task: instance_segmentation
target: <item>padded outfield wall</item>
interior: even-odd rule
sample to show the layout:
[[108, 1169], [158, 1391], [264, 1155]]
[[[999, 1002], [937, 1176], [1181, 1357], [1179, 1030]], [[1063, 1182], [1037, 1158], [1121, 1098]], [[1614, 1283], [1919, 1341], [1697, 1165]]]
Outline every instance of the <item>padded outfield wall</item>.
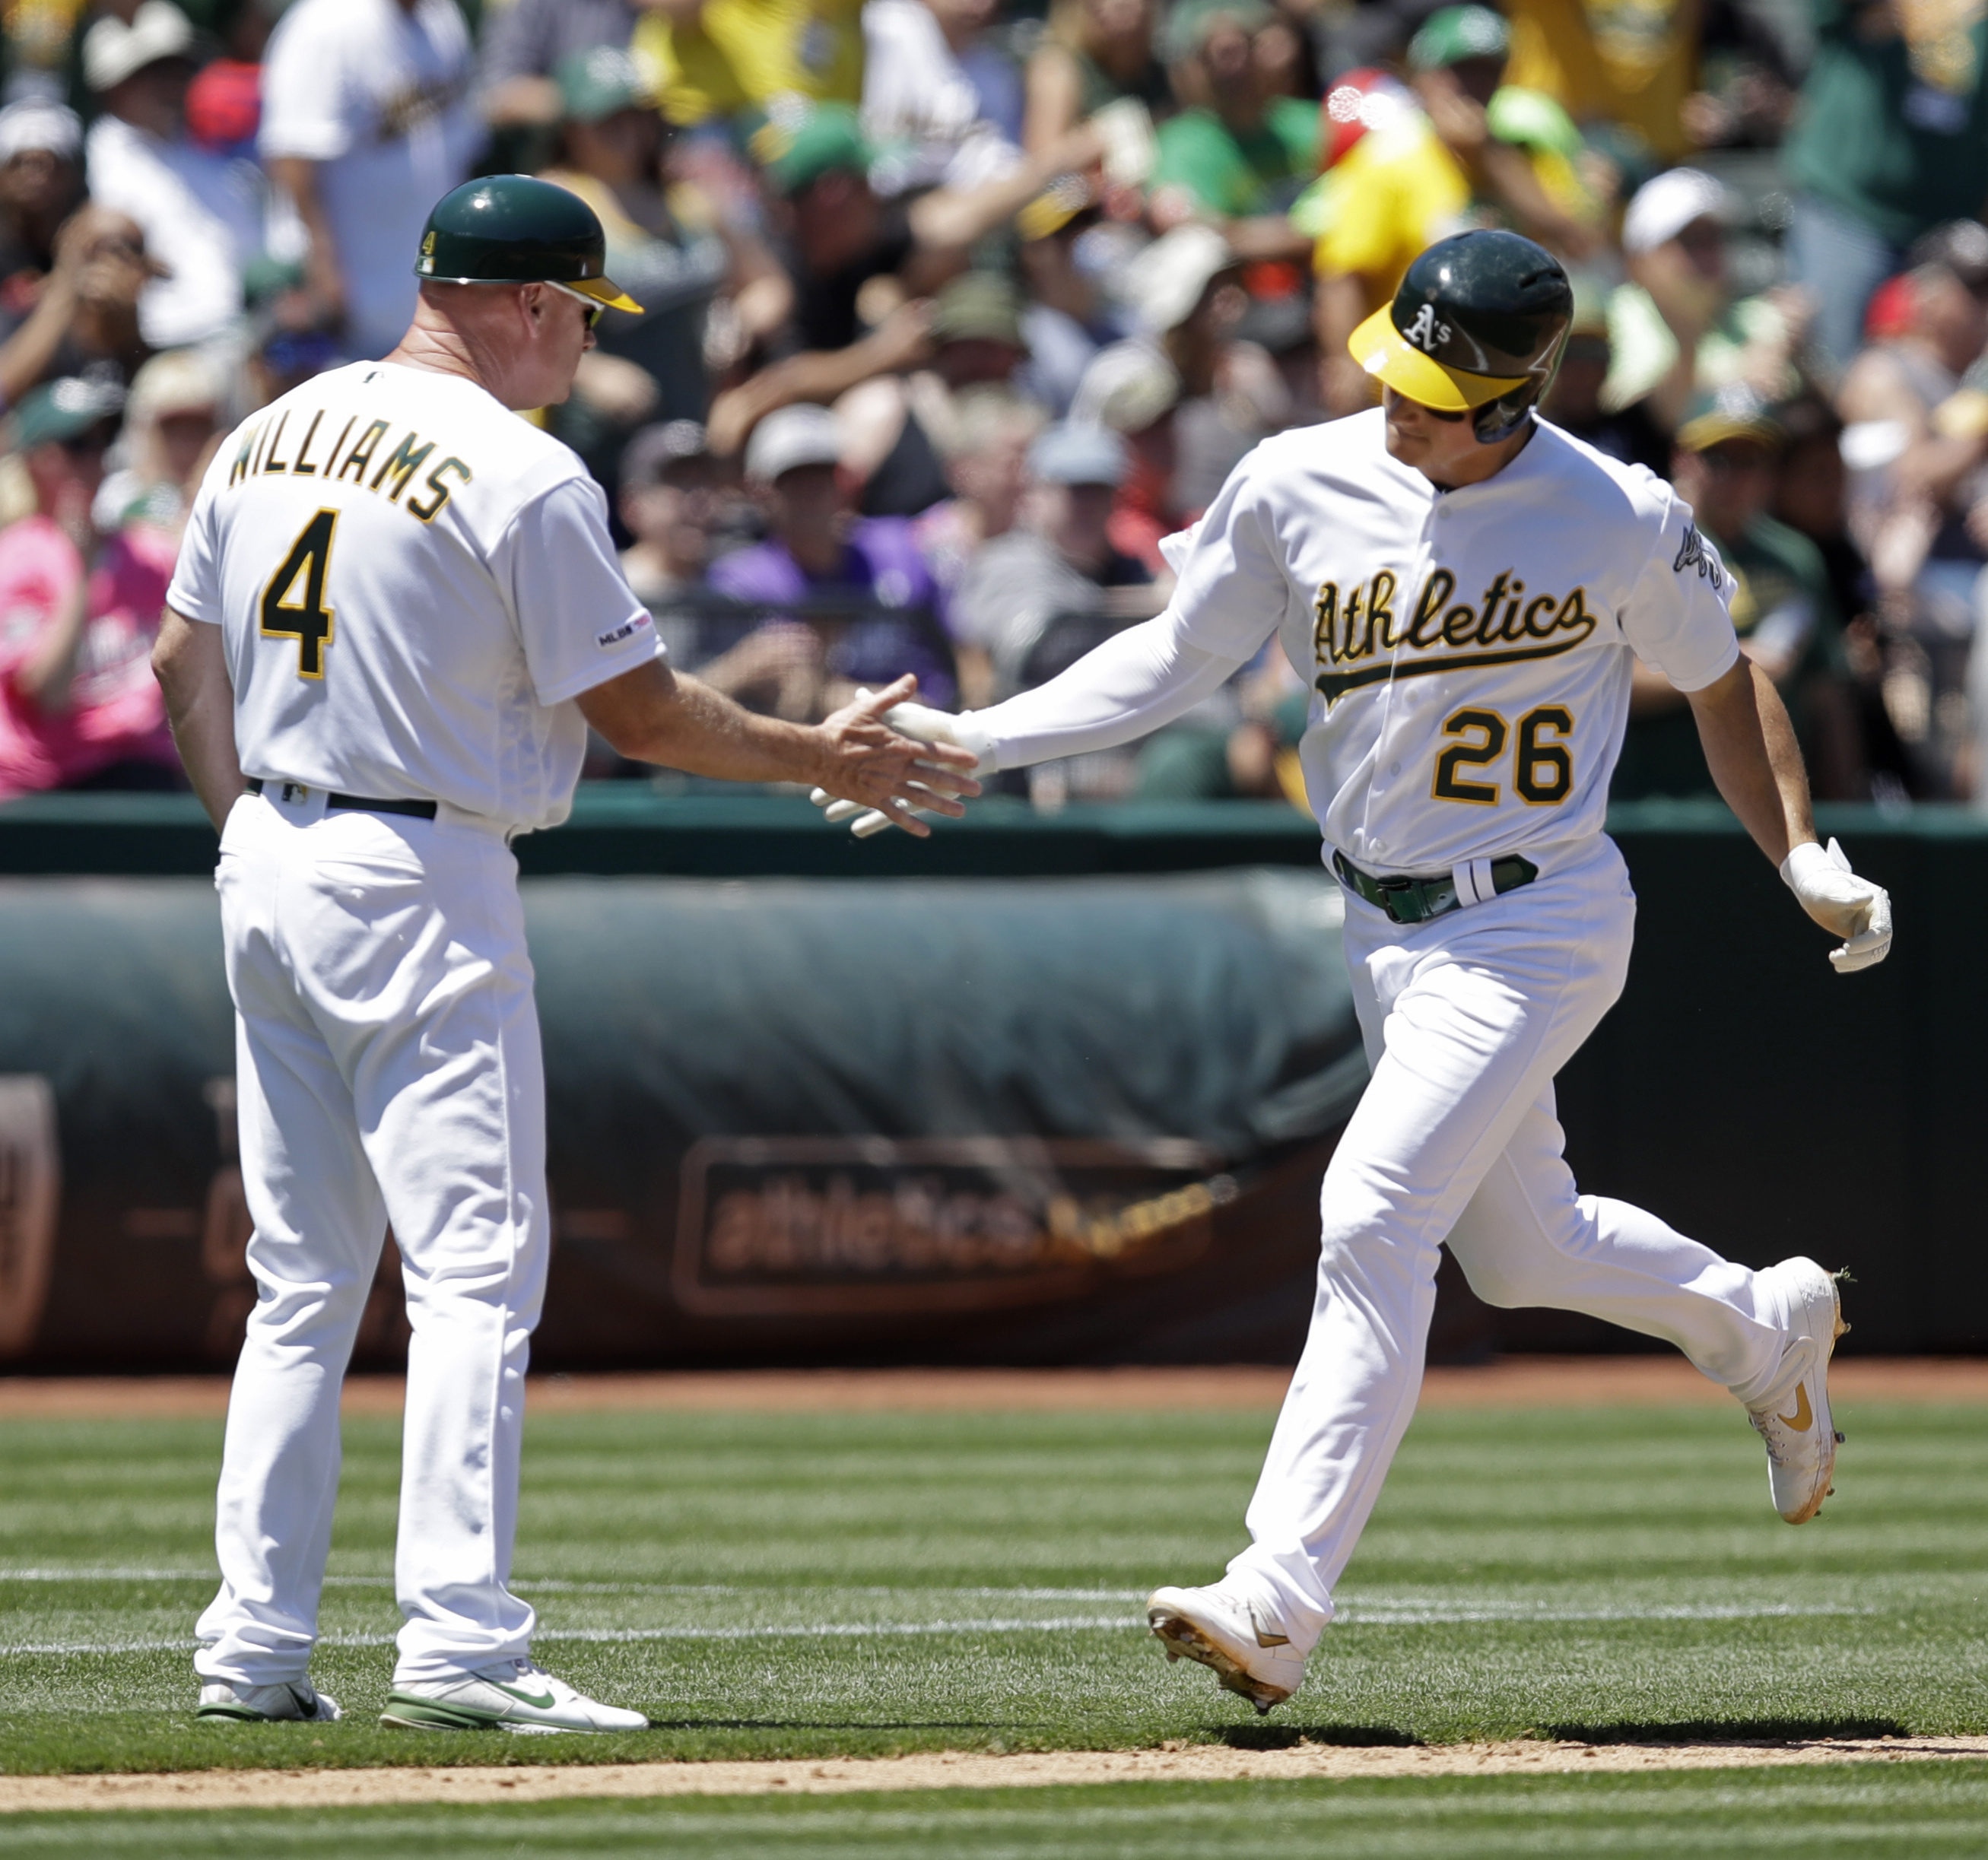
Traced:
[[[879, 1361], [1292, 1361], [1310, 1300], [1317, 1175], [1364, 1077], [1337, 955], [1338, 898], [1309, 823], [1278, 806], [1074, 809], [1051, 818], [996, 806], [921, 844], [892, 834], [860, 847], [787, 798], [674, 796], [620, 787], [583, 795], [572, 824], [519, 845], [547, 1050], [555, 1253], [540, 1365]], [[1560, 1111], [1584, 1186], [1632, 1199], [1752, 1263], [1800, 1250], [1856, 1270], [1853, 1344], [1885, 1351], [1982, 1348], [1980, 1046], [1988, 988], [1971, 959], [1988, 888], [1988, 829], [1958, 813], [1839, 810], [1826, 823], [1895, 897], [1902, 942], [1883, 969], [1848, 979], [1723, 809], [1645, 805], [1614, 820], [1641, 899], [1637, 953], [1626, 997], [1560, 1081]], [[233, 1057], [205, 822], [183, 797], [59, 796], [0, 807], [0, 1362], [11, 1367], [190, 1367], [231, 1359], [251, 1297], [241, 1258], [248, 1226], [232, 1147]], [[1560, 1314], [1488, 1312], [1445, 1270], [1435, 1348], [1451, 1358], [1499, 1348], [1635, 1347], [1619, 1332]], [[361, 1360], [390, 1363], [405, 1337], [389, 1248], [367, 1317]]]

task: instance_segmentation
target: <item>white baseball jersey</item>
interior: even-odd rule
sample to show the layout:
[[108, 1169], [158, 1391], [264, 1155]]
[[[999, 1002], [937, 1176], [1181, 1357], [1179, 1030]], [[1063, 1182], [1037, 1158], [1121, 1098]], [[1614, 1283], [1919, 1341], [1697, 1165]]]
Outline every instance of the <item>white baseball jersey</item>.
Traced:
[[387, 363], [359, 363], [313, 379], [252, 418], [225, 442], [206, 475], [192, 510], [167, 604], [190, 620], [222, 625], [235, 696], [237, 749], [245, 775], [371, 797], [438, 800], [514, 831], [555, 824], [566, 816], [584, 754], [586, 725], [571, 698], [663, 653], [647, 610], [628, 587], [610, 538], [605, 496], [570, 449], [518, 418], [478, 384], [459, 377]]
[[1627, 718], [1632, 651], [1688, 692], [1709, 685], [1734, 664], [1739, 649], [1727, 606], [1734, 583], [1671, 487], [1641, 467], [1625, 466], [1545, 423], [1513, 460], [1487, 482], [1444, 492], [1386, 451], [1383, 413], [1378, 410], [1266, 439], [1238, 465], [1202, 522], [1168, 550], [1180, 573], [1171, 610], [1181, 639], [1231, 661], [1250, 658], [1273, 629], [1314, 695], [1300, 754], [1307, 790], [1327, 844], [1376, 872], [1431, 874], [1516, 851], [1538, 854], [1598, 834]]

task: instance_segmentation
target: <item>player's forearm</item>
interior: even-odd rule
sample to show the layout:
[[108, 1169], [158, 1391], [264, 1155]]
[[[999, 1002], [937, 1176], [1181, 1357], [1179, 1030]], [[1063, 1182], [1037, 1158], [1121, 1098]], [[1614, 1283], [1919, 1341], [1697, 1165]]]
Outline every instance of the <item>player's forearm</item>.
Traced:
[[999, 767], [1006, 769], [1120, 746], [1173, 721], [1209, 695], [1240, 668], [1242, 661], [1210, 653], [1178, 637], [1176, 618], [1170, 611], [1110, 637], [1051, 681], [973, 715], [972, 724], [988, 740]]
[[233, 692], [226, 663], [221, 628], [189, 621], [168, 607], [152, 656], [153, 669], [162, 688], [172, 734], [186, 773], [210, 818], [218, 830], [245, 789], [235, 737]]
[[1743, 656], [1720, 680], [1689, 696], [1708, 764], [1718, 790], [1770, 861], [1778, 867], [1794, 846], [1816, 839], [1806, 769], [1785, 706], [1766, 674]]

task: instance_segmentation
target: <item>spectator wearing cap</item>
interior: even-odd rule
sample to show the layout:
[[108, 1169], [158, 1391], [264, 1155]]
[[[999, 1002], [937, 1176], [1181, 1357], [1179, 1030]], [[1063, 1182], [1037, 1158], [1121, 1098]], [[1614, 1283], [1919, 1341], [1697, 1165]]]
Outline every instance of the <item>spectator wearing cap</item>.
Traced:
[[139, 526], [102, 537], [91, 514], [124, 395], [117, 385], [66, 377], [32, 390], [14, 411], [10, 437], [34, 491], [34, 512], [0, 530], [0, 797], [67, 786], [169, 788], [181, 784], [161, 698], [148, 662], [174, 560], [171, 535]]
[[1692, 148], [1687, 107], [1696, 93], [1702, 8], [1685, 0], [1651, 0], [1631, 13], [1606, 0], [1503, 0], [1513, 32], [1509, 82], [1553, 98], [1582, 127], [1614, 126], [1626, 130], [1665, 161], [1679, 161]]
[[25, 316], [0, 316], [0, 404], [13, 405], [36, 383], [59, 377], [88, 374], [127, 382], [151, 352], [140, 327], [140, 302], [161, 269], [147, 254], [143, 231], [129, 215], [87, 202], [65, 223], [57, 237], [55, 264]]
[[1979, 6], [1888, 6], [1860, 0], [1814, 0], [1815, 44], [1794, 123], [1782, 151], [1782, 170], [1794, 198], [1787, 244], [1790, 274], [1817, 299], [1817, 343], [1838, 368], [1848, 366], [1864, 337], [1865, 309], [1880, 282], [1900, 269], [1912, 243], [1944, 222], [1981, 215], [1988, 193], [1988, 29]]
[[1308, 243], [1288, 222], [1286, 211], [1316, 172], [1317, 104], [1271, 93], [1255, 51], [1256, 37], [1273, 25], [1276, 15], [1263, 0], [1179, 0], [1165, 26], [1164, 48], [1175, 90], [1185, 107], [1159, 129], [1150, 211], [1156, 225], [1167, 228], [1191, 215], [1223, 228], [1234, 250], [1249, 259], [1277, 259], [1302, 257]]
[[0, 108], [0, 314], [19, 319], [32, 309], [42, 279], [53, 269], [57, 232], [83, 200], [83, 131], [79, 117], [65, 106], [31, 97]]
[[1628, 279], [1610, 297], [1608, 320], [1612, 361], [1601, 404], [1610, 412], [1643, 404], [1660, 430], [1672, 431], [1695, 396], [1741, 380], [1770, 402], [1790, 397], [1800, 384], [1794, 357], [1806, 329], [1811, 306], [1800, 291], [1781, 289], [1734, 302], [1729, 288], [1725, 224], [1734, 206], [1723, 185], [1700, 171], [1677, 167], [1656, 177], [1638, 190], [1625, 217], [1622, 239]]
[[842, 438], [833, 414], [819, 405], [794, 404], [777, 410], [756, 427], [745, 455], [745, 478], [762, 501], [769, 532], [765, 542], [721, 557], [708, 577], [712, 590], [750, 606], [814, 619], [831, 639], [820, 661], [825, 678], [816, 703], [832, 710], [830, 696], [847, 686], [884, 685], [908, 671], [918, 675], [921, 695], [934, 703], [949, 705], [956, 694], [938, 590], [906, 518], [863, 517], [854, 510], [857, 480], [841, 464]]
[[252, 162], [218, 156], [195, 144], [186, 131], [184, 100], [195, 69], [194, 28], [171, 0], [144, 0], [128, 23], [113, 15], [97, 19], [83, 39], [83, 76], [103, 110], [86, 137], [86, 159], [92, 197], [98, 205], [128, 215], [143, 230], [147, 252], [164, 271], [147, 287], [140, 305], [140, 327], [149, 346], [161, 350], [209, 341], [226, 333], [241, 316], [242, 269], [266, 243], [271, 207], [261, 173]]
[[[969, 564], [990, 541], [1013, 530], [1020, 518], [1030, 448], [1047, 422], [1040, 405], [1003, 386], [986, 385], [967, 388], [956, 399], [943, 448], [949, 496], [915, 519], [913, 536], [929, 566], [948, 611]], [[955, 644], [962, 705], [973, 708], [992, 701], [992, 662], [981, 646], [955, 638]]]
[[106, 475], [96, 505], [98, 527], [108, 533], [138, 521], [177, 536], [182, 530], [199, 482], [219, 442], [229, 404], [228, 376], [218, 360], [204, 351], [182, 350], [164, 352], [148, 360], [134, 378], [125, 407], [124, 444], [129, 462]]
[[[1712, 553], [1702, 564], [1685, 560], [1679, 572], [1716, 573], [1721, 562], [1737, 583], [1729, 604], [1743, 651], [1773, 680], [1787, 704], [1806, 753], [1833, 767], [1842, 763], [1845, 738], [1854, 738], [1841, 631], [1822, 560], [1814, 543], [1770, 515], [1783, 431], [1760, 396], [1744, 382], [1698, 396], [1678, 430], [1669, 475]], [[1630, 724], [1611, 793], [1617, 797], [1713, 796], [1718, 792], [1706, 763], [1686, 698], [1659, 671], [1638, 660], [1632, 666]]]
[[1166, 68], [1155, 50], [1155, 7], [1152, 0], [1051, 0], [1045, 33], [1026, 65], [1023, 146], [1032, 153], [1046, 148], [1070, 129], [1114, 103], [1131, 102], [1145, 110], [1149, 120], [1165, 120], [1176, 107]]
[[1309, 222], [1320, 228], [1314, 252], [1324, 402], [1334, 416], [1356, 411], [1370, 404], [1374, 384], [1347, 352], [1358, 323], [1390, 300], [1412, 259], [1428, 245], [1473, 222], [1502, 221], [1560, 252], [1584, 251], [1593, 235], [1548, 192], [1526, 150], [1503, 138], [1494, 115], [1502, 95], [1511, 34], [1503, 17], [1484, 6], [1446, 6], [1430, 15], [1408, 47], [1408, 93], [1405, 97], [1384, 81], [1336, 86], [1326, 100], [1327, 124], [1337, 129], [1342, 117], [1364, 133], [1332, 140], [1338, 151]]
[[865, 57], [860, 113], [864, 131], [891, 175], [886, 192], [943, 186], [968, 189], [1006, 177], [1019, 164], [1018, 99], [996, 75], [1013, 69], [989, 56], [982, 42], [998, 10], [998, 0], [869, 0], [863, 12]]
[[496, 129], [549, 127], [561, 121], [567, 104], [555, 72], [563, 60], [601, 48], [626, 52], [647, 8], [637, 0], [512, 0], [512, 5], [486, 11], [482, 23], [475, 74], [477, 105], [485, 123]]
[[864, 515], [917, 516], [948, 496], [945, 461], [955, 420], [956, 397], [966, 390], [1008, 385], [1027, 353], [1021, 325], [1019, 293], [1001, 273], [969, 271], [948, 283], [932, 303], [928, 327], [929, 360], [904, 375], [881, 375], [842, 395], [834, 408], [843, 441], [842, 460], [863, 482], [860, 507]]
[[973, 559], [962, 579], [952, 611], [955, 635], [988, 655], [997, 698], [1054, 676], [1100, 639], [1159, 610], [1153, 576], [1142, 563], [1112, 546], [1109, 527], [1117, 494], [1129, 475], [1131, 461], [1123, 438], [1110, 428], [1063, 424], [1047, 429], [1033, 445], [1026, 462], [1029, 485], [1023, 522], [989, 541]]
[[608, 265], [618, 265], [642, 311], [609, 310], [597, 330], [595, 347], [583, 357], [571, 399], [551, 414], [551, 430], [580, 453], [603, 482], [612, 483], [614, 455], [630, 429], [646, 419], [702, 421], [708, 409], [706, 333], [713, 301], [725, 293], [757, 341], [786, 320], [793, 293], [771, 252], [753, 234], [729, 230], [696, 188], [668, 185], [663, 171], [664, 129], [649, 80], [627, 51], [599, 46], [568, 55], [555, 69], [562, 101], [559, 157], [542, 177], [576, 193], [594, 210], [606, 235]]
[[1141, 563], [1156, 581], [1170, 573], [1159, 549], [1160, 539], [1182, 528], [1182, 518], [1173, 495], [1178, 457], [1175, 419], [1182, 390], [1180, 377], [1166, 357], [1147, 343], [1125, 340], [1100, 350], [1080, 382], [1070, 413], [1073, 424], [1101, 426], [1120, 435], [1128, 448], [1128, 470], [1114, 499], [1107, 534], [1113, 549]]
[[382, 357], [394, 347], [411, 316], [418, 292], [411, 262], [431, 205], [465, 178], [483, 134], [468, 101], [472, 52], [468, 27], [455, 0], [296, 0], [281, 19], [267, 48], [259, 150], [272, 178], [292, 201], [309, 240], [308, 281], [323, 325], [344, 335], [349, 352], [357, 357]]
[[201, 67], [188, 89], [185, 111], [188, 134], [198, 147], [218, 155], [254, 161], [261, 117], [262, 59], [277, 18], [289, 0], [222, 0], [214, 10], [211, 25], [221, 44], [221, 53]]
[[938, 187], [911, 198], [881, 198], [869, 180], [874, 155], [854, 111], [832, 103], [767, 125], [752, 138], [753, 154], [762, 167], [778, 250], [796, 293], [783, 357], [714, 401], [708, 424], [713, 449], [724, 455], [737, 451], [756, 422], [775, 408], [795, 403], [830, 404], [860, 381], [921, 364], [929, 353], [929, 293], [966, 268], [970, 248], [1009, 223], [1056, 174], [1092, 166], [1100, 151], [1097, 132], [1081, 126], [1045, 154], [1025, 158], [1008, 177], [972, 189]]

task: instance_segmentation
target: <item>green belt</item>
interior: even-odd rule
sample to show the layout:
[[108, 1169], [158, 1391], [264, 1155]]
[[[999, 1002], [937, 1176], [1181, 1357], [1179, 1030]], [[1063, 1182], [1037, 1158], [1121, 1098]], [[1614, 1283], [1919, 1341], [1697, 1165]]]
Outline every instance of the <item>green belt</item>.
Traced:
[[[1411, 925], [1428, 922], [1462, 907], [1465, 901], [1459, 896], [1453, 877], [1447, 873], [1419, 879], [1405, 877], [1378, 878], [1357, 867], [1335, 849], [1332, 858], [1333, 870], [1355, 893], [1398, 925]], [[1490, 869], [1493, 891], [1500, 894], [1522, 888], [1538, 877], [1538, 867], [1522, 856], [1510, 855], [1492, 861]]]

